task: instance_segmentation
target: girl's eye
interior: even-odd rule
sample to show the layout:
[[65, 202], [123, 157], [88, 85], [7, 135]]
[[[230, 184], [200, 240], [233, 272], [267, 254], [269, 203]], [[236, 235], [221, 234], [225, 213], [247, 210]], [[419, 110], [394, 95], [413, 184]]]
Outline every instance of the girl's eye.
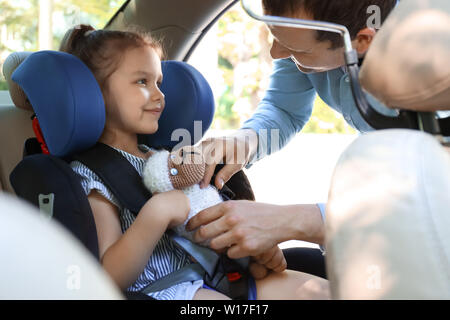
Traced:
[[162, 84], [162, 82], [161, 81], [157, 82], [158, 89], [159, 88], [161, 88]]
[[136, 82], [139, 84], [147, 85], [145, 84], [147, 84], [147, 80], [145, 79], [141, 79]]

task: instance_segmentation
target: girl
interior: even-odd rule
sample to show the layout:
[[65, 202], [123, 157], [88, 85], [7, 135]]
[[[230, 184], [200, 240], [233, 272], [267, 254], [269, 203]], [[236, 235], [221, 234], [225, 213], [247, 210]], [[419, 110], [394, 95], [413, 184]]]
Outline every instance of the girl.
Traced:
[[[91, 70], [99, 83], [105, 101], [106, 115], [105, 127], [99, 141], [116, 149], [132, 164], [141, 175], [145, 161], [153, 151], [145, 145], [138, 145], [137, 134], [153, 134], [158, 128], [158, 120], [164, 108], [164, 96], [159, 87], [162, 81], [161, 63], [162, 49], [149, 35], [137, 32], [130, 32], [98, 30], [86, 25], [79, 25], [67, 32], [62, 42], [60, 50], [73, 54], [82, 60]], [[182, 191], [173, 191], [154, 195], [147, 201], [135, 219], [128, 209], [122, 207], [98, 176], [80, 162], [72, 161], [71, 168], [82, 177], [82, 185], [88, 197], [93, 213], [98, 235], [100, 260], [104, 268], [122, 290], [138, 291], [160, 278], [191, 263], [189, 256], [169, 240], [165, 233], [166, 229], [182, 224], [187, 216], [190, 206], [189, 201]], [[267, 276], [264, 268], [280, 271], [285, 270], [285, 261], [280, 250], [277, 246], [257, 259], [261, 264], [253, 266], [254, 274], [260, 274], [261, 280], [256, 280], [257, 299], [324, 298], [328, 295], [327, 281], [294, 271], [273, 272]], [[155, 299], [228, 299], [225, 295], [205, 287], [202, 280], [185, 282], [161, 291], [149, 294]]]

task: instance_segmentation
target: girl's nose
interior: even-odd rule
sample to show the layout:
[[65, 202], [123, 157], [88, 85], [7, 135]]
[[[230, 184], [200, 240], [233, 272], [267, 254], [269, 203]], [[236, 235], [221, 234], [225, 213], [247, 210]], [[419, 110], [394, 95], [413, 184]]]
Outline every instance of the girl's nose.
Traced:
[[275, 59], [279, 59], [288, 58], [292, 55], [291, 54], [288, 49], [287, 49], [278, 42], [275, 40], [273, 40], [272, 49], [271, 47], [270, 53], [272, 58]]
[[165, 96], [158, 86], [155, 86], [153, 91], [151, 95], [152, 99], [152, 100], [157, 101], [159, 100], [164, 101], [165, 97]]

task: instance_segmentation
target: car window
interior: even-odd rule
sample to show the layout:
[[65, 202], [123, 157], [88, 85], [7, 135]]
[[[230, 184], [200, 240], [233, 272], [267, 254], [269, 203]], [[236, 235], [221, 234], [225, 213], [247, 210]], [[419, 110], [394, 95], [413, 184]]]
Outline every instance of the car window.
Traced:
[[[11, 52], [18, 51], [57, 50], [60, 42], [66, 30], [75, 25], [81, 23], [87, 23], [92, 25], [96, 28], [102, 28], [126, 0], [24, 0], [18, 1], [4, 0], [0, 0], [0, 70], [4, 61]], [[0, 73], [0, 90], [7, 90], [6, 83], [2, 73]]]
[[[239, 128], [246, 119], [250, 118], [262, 98], [267, 87], [272, 69], [272, 60], [269, 54], [272, 38], [265, 25], [253, 20], [245, 14], [238, 3], [221, 17], [199, 44], [191, 56], [188, 62], [197, 68], [208, 80], [215, 94], [216, 111], [213, 123], [206, 136], [218, 136]], [[326, 202], [332, 172], [340, 154], [356, 137], [356, 132], [344, 121], [343, 117], [325, 104], [321, 99], [317, 98], [311, 119], [301, 132], [282, 150], [256, 163], [251, 169], [246, 171], [252, 184], [257, 200], [270, 203], [285, 204]]]

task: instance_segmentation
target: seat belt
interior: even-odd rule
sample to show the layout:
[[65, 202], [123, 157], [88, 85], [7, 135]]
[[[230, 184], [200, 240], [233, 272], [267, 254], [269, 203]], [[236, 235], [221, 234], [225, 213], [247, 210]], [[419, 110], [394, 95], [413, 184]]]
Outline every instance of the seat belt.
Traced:
[[166, 233], [172, 241], [173, 241], [192, 256], [198, 264], [200, 264], [209, 276], [212, 277], [214, 276], [216, 267], [220, 257], [217, 253], [210, 249], [206, 247], [201, 246], [194, 243], [185, 238], [181, 237], [172, 230], [168, 230]]
[[98, 142], [95, 146], [81, 153], [72, 156], [73, 160], [77, 160], [85, 165], [98, 175], [105, 184], [109, 187], [111, 191], [121, 203], [124, 207], [128, 209], [136, 216], [147, 201], [151, 198], [152, 194], [144, 185], [142, 179], [131, 163], [116, 150], [108, 145]]
[[193, 281], [203, 280], [206, 272], [199, 263], [192, 263], [169, 274], [164, 277], [159, 279], [146, 287], [139, 292], [141, 292], [147, 295], [150, 293], [160, 291], [184, 282]]

